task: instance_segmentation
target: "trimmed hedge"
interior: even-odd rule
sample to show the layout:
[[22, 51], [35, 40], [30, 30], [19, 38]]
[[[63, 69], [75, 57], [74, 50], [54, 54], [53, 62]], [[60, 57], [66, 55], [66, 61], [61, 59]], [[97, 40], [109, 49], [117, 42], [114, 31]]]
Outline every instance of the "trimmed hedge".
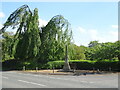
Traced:
[[[88, 70], [93, 70], [93, 67], [96, 71], [98, 69], [107, 71], [111, 68], [112, 71], [120, 71], [120, 69], [117, 67], [120, 67], [120, 62], [117, 60], [110, 60], [112, 61], [108, 60], [103, 60], [99, 61], [95, 60], [94, 61], [88, 60], [69, 60], [69, 63], [72, 69]], [[59, 61], [54, 61], [46, 63], [48, 64], [43, 64], [31, 62], [30, 63], [26, 62], [24, 62], [24, 63], [17, 60], [13, 60], [15, 59], [11, 60], [8, 60], [4, 62], [2, 62], [3, 71], [4, 70], [22, 70], [24, 65], [25, 67], [26, 65], [26, 69], [29, 70], [35, 70], [36, 66], [40, 69], [52, 69], [54, 67], [56, 69], [62, 69], [64, 65], [64, 61], [63, 60]]]
[[[94, 67], [95, 70], [100, 69], [98, 70], [103, 70], [107, 71], [111, 69], [113, 71], [120, 71], [118, 67], [120, 64], [120, 62], [117, 60], [110, 60], [112, 61], [108, 60], [103, 60], [99, 61], [95, 60], [94, 61], [88, 60], [69, 60], [69, 63], [72, 69], [75, 68], [75, 69], [88, 70], [93, 70]], [[59, 69], [63, 68], [64, 62], [65, 61], [51, 61], [53, 62], [49, 62], [47, 63], [50, 69], [53, 67], [57, 69]]]
[[23, 66], [21, 62], [17, 60], [11, 59], [13, 60], [9, 60], [2, 62], [2, 70], [21, 70]]

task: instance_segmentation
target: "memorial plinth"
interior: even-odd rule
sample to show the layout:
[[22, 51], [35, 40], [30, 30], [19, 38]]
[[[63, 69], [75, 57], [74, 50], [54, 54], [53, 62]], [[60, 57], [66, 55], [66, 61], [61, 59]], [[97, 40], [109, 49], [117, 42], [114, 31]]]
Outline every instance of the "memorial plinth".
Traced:
[[66, 44], [66, 48], [65, 51], [66, 49], [65, 56], [65, 61], [64, 66], [62, 71], [67, 71], [65, 72], [71, 71], [71, 70], [68, 60], [68, 48]]

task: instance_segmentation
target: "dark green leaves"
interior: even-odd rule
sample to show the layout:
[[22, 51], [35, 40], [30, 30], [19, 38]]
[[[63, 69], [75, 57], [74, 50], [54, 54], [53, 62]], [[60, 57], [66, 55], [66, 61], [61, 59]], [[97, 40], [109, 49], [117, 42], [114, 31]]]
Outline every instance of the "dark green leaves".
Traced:
[[29, 60], [34, 59], [35, 59], [39, 52], [39, 50], [41, 43], [39, 32], [38, 21], [38, 11], [36, 8], [32, 14], [29, 14], [29, 18], [27, 19], [25, 23], [26, 23], [26, 26], [22, 27], [24, 28], [24, 32], [20, 33], [18, 33], [20, 37], [21, 36], [17, 45], [16, 49], [15, 58], [24, 60], [29, 59]]

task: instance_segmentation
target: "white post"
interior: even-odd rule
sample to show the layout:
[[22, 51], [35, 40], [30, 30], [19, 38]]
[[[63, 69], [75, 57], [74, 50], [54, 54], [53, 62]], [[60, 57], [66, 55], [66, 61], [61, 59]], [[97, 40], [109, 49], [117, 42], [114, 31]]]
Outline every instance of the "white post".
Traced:
[[25, 71], [25, 66], [23, 66], [23, 71]]
[[36, 67], [36, 73], [38, 71], [38, 67]]

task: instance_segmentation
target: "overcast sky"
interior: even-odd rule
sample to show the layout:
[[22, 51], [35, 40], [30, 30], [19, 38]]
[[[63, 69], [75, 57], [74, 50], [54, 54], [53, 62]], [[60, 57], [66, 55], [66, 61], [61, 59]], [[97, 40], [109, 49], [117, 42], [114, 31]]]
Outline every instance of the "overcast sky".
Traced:
[[[64, 16], [71, 24], [72, 29], [73, 33], [74, 43], [77, 45], [83, 45], [87, 46], [90, 41], [97, 40], [100, 42], [114, 42], [118, 40], [118, 3], [116, 2], [74, 2], [76, 3], [70, 2], [48, 2], [16, 2], [18, 3], [12, 2], [6, 2], [2, 3], [2, 8], [0, 11], [0, 18], [2, 18], [2, 22], [0, 23], [0, 27], [2, 27], [2, 24], [5, 22], [9, 15], [19, 7], [25, 4], [29, 5], [32, 11], [34, 8], [38, 8], [39, 12], [39, 18], [40, 26], [45, 25], [46, 25], [49, 20], [54, 16], [59, 14]], [[8, 31], [12, 31], [11, 30], [10, 28]], [[15, 31], [16, 30], [12, 30], [14, 33]]]

